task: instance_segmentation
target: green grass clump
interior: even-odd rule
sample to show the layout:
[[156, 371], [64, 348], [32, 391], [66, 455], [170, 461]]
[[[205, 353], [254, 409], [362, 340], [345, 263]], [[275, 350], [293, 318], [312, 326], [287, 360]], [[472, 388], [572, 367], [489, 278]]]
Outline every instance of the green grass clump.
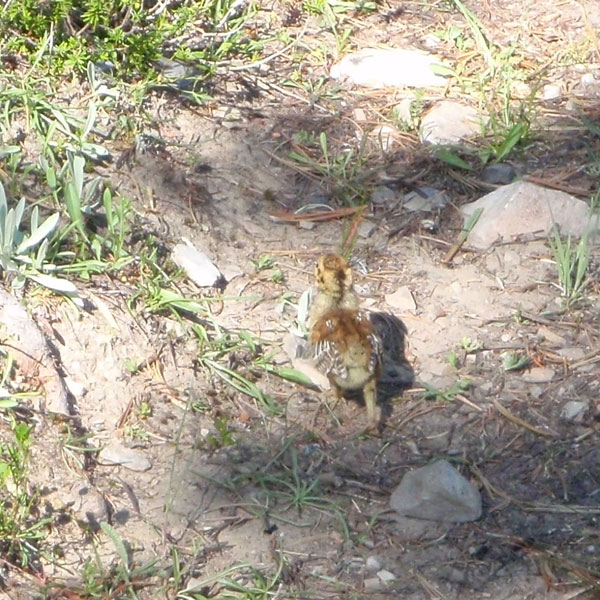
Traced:
[[38, 544], [45, 538], [50, 519], [39, 517], [39, 494], [30, 491], [27, 481], [27, 475], [29, 467], [29, 453], [33, 440], [31, 436], [31, 426], [12, 420], [13, 442], [0, 443], [0, 554], [7, 560], [22, 567], [28, 567], [36, 561], [39, 553]]
[[[0, 39], [10, 51], [36, 55], [42, 50], [48, 50], [49, 66], [53, 72], [75, 71], [83, 74], [89, 62], [102, 63], [113, 68], [121, 77], [133, 79], [153, 73], [155, 61], [163, 56], [197, 61], [208, 74], [211, 70], [210, 62], [247, 49], [248, 41], [243, 36], [244, 25], [252, 9], [246, 5], [237, 10], [234, 0], [191, 0], [166, 4], [150, 0], [56, 0], [52, 2], [39, 2], [35, 0], [20, 0], [7, 3], [0, 15]], [[184, 37], [190, 44], [171, 42]]]

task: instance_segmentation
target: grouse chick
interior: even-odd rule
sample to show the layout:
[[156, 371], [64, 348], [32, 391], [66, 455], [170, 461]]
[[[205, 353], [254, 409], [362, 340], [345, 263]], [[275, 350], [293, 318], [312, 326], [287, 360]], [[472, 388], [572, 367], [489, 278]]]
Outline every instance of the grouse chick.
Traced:
[[362, 389], [370, 427], [377, 427], [378, 417], [376, 408], [377, 392], [377, 378], [380, 372], [381, 344], [367, 315], [357, 310], [345, 308], [338, 308], [325, 313], [319, 317], [311, 328], [310, 339], [313, 349], [313, 358], [318, 368], [327, 375], [338, 397], [342, 396], [343, 392]]
[[333, 310], [341, 309], [358, 310], [359, 302], [352, 285], [353, 279], [351, 268], [346, 260], [338, 254], [327, 254], [320, 257], [315, 268], [315, 275], [318, 291], [311, 303], [308, 321], [309, 330], [323, 316]]

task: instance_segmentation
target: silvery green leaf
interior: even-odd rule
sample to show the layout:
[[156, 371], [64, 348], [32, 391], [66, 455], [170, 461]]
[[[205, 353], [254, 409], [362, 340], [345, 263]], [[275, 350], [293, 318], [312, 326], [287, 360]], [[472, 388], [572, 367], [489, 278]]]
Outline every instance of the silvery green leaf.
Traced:
[[76, 193], [78, 198], [82, 198], [82, 193], [84, 181], [84, 173], [85, 161], [83, 157], [69, 153], [68, 158], [72, 181]]
[[7, 207], [7, 203], [4, 188], [0, 182], [0, 229], [5, 222], [8, 208]]
[[29, 274], [28, 278], [43, 286], [58, 292], [68, 294], [74, 294], [79, 295], [76, 286], [71, 281], [45, 274]]
[[21, 198], [21, 200], [20, 200], [15, 208], [15, 227], [17, 230], [20, 226], [24, 211], [25, 207], [25, 198]]
[[[46, 257], [49, 244], [47, 237], [41, 243], [36, 254], [35, 260], [33, 265], [36, 270], [41, 270]], [[52, 265], [53, 267], [56, 265]]]
[[30, 219], [30, 231], [32, 232], [36, 230], [38, 228], [39, 224], [39, 210], [38, 206], [35, 206], [32, 211]]
[[94, 101], [91, 101], [88, 107], [88, 113], [86, 121], [81, 135], [81, 139], [84, 140], [88, 135], [92, 129], [97, 115], [96, 105]]
[[0, 158], [3, 158], [9, 155], [18, 153], [22, 149], [18, 146], [12, 145], [14, 146], [3, 146], [0, 150]]
[[55, 213], [45, 219], [45, 220], [37, 229], [33, 230], [31, 235], [20, 244], [17, 250], [17, 253], [23, 253], [29, 249], [34, 247], [43, 240], [54, 230], [58, 223], [60, 217], [59, 213]]
[[297, 308], [298, 314], [298, 323], [304, 324], [307, 322], [312, 293], [310, 289], [306, 289], [302, 294], [299, 299]]
[[81, 147], [81, 151], [87, 156], [93, 159], [98, 160], [105, 160], [111, 157], [110, 153], [105, 147], [101, 145], [88, 142], [84, 142]]

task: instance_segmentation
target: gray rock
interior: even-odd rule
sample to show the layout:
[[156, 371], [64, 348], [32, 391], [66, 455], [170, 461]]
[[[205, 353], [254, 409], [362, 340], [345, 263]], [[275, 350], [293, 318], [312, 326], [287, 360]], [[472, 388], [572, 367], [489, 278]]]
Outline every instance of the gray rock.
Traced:
[[333, 66], [329, 75], [334, 79], [345, 79], [357, 85], [377, 89], [388, 87], [402, 87], [406, 86], [417, 87], [442, 86], [446, 85], [446, 79], [439, 75], [435, 74], [433, 68], [443, 66], [441, 62], [433, 56], [416, 50], [367, 48], [347, 56]]
[[417, 307], [414, 297], [409, 287], [405, 285], [398, 288], [395, 292], [385, 295], [385, 300], [388, 305], [395, 310], [403, 312], [406, 311], [414, 311]]
[[420, 139], [424, 142], [436, 145], [455, 144], [464, 139], [472, 138], [481, 134], [482, 129], [483, 117], [475, 108], [452, 101], [444, 100], [433, 107], [422, 119], [420, 130]]
[[482, 507], [481, 495], [477, 489], [469, 482], [448, 462], [443, 459], [433, 464], [408, 472], [392, 494], [390, 501], [391, 508], [404, 516], [415, 518], [447, 522], [463, 522], [476, 520], [481, 517]]
[[506, 185], [512, 183], [517, 178], [518, 174], [516, 170], [513, 166], [506, 163], [500, 163], [486, 166], [482, 173], [482, 181], [495, 185]]
[[546, 383], [552, 381], [555, 375], [555, 371], [548, 367], [534, 367], [523, 373], [522, 378], [525, 382], [532, 383]]
[[78, 520], [89, 526], [93, 531], [97, 531], [101, 522], [108, 522], [108, 508], [104, 496], [87, 481], [78, 481], [71, 486], [68, 493], [68, 503], [72, 505], [72, 508]]
[[562, 410], [561, 415], [565, 420], [576, 423], [580, 423], [589, 407], [589, 403], [584, 401], [569, 401], [564, 405]]
[[365, 592], [372, 593], [382, 591], [386, 589], [386, 585], [384, 584], [382, 580], [377, 577], [371, 577], [373, 578], [368, 578], [364, 580], [364, 588]]
[[393, 204], [397, 199], [397, 193], [393, 191], [393, 190], [386, 186], [378, 186], [373, 189], [371, 193], [370, 198], [372, 203], [380, 206], [387, 206]]
[[575, 346], [577, 347], [565, 347], [558, 350], [557, 353], [569, 361], [576, 361], [580, 360], [584, 358], [586, 354], [585, 350], [581, 347]]
[[366, 239], [372, 236], [377, 229], [377, 225], [370, 221], [363, 220], [359, 225], [357, 233], [362, 238]]
[[444, 191], [425, 186], [412, 191], [405, 195], [404, 200], [403, 207], [407, 210], [412, 212], [417, 211], [430, 212], [441, 209], [447, 204], [448, 198]]
[[100, 450], [99, 457], [100, 461], [111, 464], [117, 465], [121, 465], [128, 469], [140, 472], [145, 471], [151, 468], [151, 462], [142, 454], [132, 449], [126, 448], [116, 443], [114, 443]]
[[485, 250], [498, 241], [508, 242], [517, 240], [521, 236], [545, 238], [549, 235], [555, 222], [563, 235], [570, 234], [577, 237], [590, 230], [592, 223], [589, 208], [586, 202], [577, 199], [563, 192], [549, 189], [527, 182], [520, 181], [503, 186], [474, 202], [462, 206], [461, 211], [465, 217], [465, 221], [479, 208], [484, 210], [467, 237], [467, 246]]
[[67, 387], [64, 379], [55, 366], [56, 361], [43, 333], [22, 304], [11, 294], [0, 286], [0, 334], [3, 339], [10, 342], [12, 359], [18, 364], [21, 377], [42, 382], [45, 399], [46, 408], [49, 412], [66, 415], [71, 415], [71, 409]]
[[382, 563], [379, 557], [375, 556], [369, 556], [366, 561], [365, 565], [365, 569], [370, 572], [376, 572], [382, 570]]

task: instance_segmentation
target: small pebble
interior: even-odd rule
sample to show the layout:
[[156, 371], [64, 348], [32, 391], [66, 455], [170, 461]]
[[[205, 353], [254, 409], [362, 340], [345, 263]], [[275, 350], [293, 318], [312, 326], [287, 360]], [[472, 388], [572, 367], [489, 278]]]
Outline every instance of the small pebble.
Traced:
[[381, 560], [376, 556], [369, 556], [366, 561], [365, 566], [366, 570], [370, 572], [376, 572], [382, 569], [382, 565]]
[[387, 583], [396, 579], [395, 575], [389, 571], [383, 569], [379, 571], [378, 570], [377, 575], [382, 582]]
[[561, 412], [561, 416], [566, 420], [571, 422], [578, 423], [582, 421], [586, 411], [588, 410], [589, 406], [588, 402], [580, 401], [568, 401], [563, 407]]
[[535, 367], [523, 373], [522, 378], [525, 382], [532, 383], [544, 383], [549, 382], [553, 379], [555, 374], [554, 370], [548, 367]]
[[381, 591], [385, 589], [385, 584], [377, 577], [372, 578], [364, 579], [364, 586], [365, 592], [371, 593]]

